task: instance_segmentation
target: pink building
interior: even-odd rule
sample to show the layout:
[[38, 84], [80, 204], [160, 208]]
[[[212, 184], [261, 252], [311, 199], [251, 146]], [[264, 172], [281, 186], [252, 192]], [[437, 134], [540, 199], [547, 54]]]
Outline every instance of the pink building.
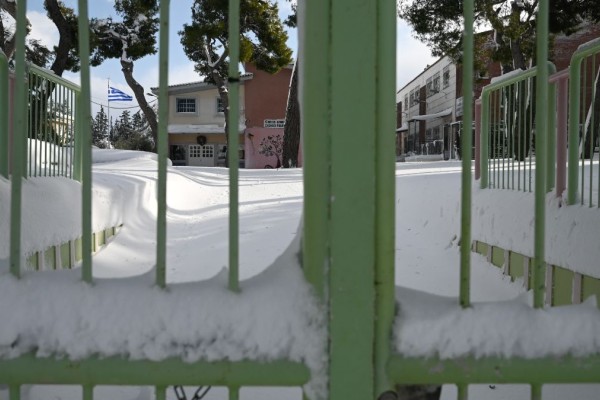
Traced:
[[283, 139], [285, 117], [289, 88], [292, 72], [292, 65], [285, 67], [277, 73], [273, 75], [257, 69], [254, 65], [245, 64], [246, 73], [252, 74], [252, 79], [245, 82], [245, 90], [244, 94], [246, 125], [244, 136], [244, 142], [245, 164], [246, 168], [260, 168], [271, 167], [276, 168], [281, 166], [281, 147]]

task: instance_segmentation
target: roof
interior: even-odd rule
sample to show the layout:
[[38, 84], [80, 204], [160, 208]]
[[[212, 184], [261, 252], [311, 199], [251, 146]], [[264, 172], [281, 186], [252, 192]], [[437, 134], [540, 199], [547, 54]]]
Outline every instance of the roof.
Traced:
[[[216, 85], [212, 83], [203, 81], [193, 81], [193, 82], [171, 85], [168, 86], [168, 90], [169, 94], [184, 93], [206, 90], [216, 89]], [[239, 76], [241, 82], [254, 78], [252, 73], [245, 73]], [[158, 91], [158, 87], [151, 87], [150, 90], [156, 95]]]

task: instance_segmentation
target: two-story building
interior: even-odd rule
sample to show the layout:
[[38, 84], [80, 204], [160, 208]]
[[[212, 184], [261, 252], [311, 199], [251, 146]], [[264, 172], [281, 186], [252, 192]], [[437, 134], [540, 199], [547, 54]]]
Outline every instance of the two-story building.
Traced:
[[[425, 69], [397, 92], [397, 156], [413, 155], [426, 156], [435, 159], [457, 158], [456, 146], [460, 131], [463, 112], [462, 93], [462, 69], [448, 57], [442, 57], [432, 65], [427, 65]], [[600, 25], [587, 23], [578, 32], [568, 35], [554, 35], [550, 49], [550, 59], [559, 71], [567, 67], [574, 52], [580, 45], [600, 37]], [[491, 79], [500, 75], [501, 71], [499, 63], [484, 59], [486, 72], [478, 73], [474, 87], [474, 99], [478, 98], [483, 87], [491, 82]], [[487, 35], [488, 39], [484, 46], [493, 46], [493, 31], [480, 32], [479, 35]]]
[[[217, 88], [214, 84], [201, 81], [168, 86], [169, 102], [169, 119], [168, 123], [169, 155], [174, 165], [203, 166], [226, 166], [227, 145], [224, 111]], [[265, 151], [265, 140], [282, 140], [288, 92], [292, 69], [290, 65], [274, 75], [256, 69], [254, 65], [246, 64], [245, 68], [246, 72], [241, 75], [239, 92], [240, 120], [238, 127], [240, 166], [250, 168], [263, 168], [267, 165], [276, 166], [276, 157], [269, 156], [270, 152]], [[152, 88], [153, 93], [157, 93], [158, 88]]]
[[397, 112], [398, 116], [397, 143], [397, 153], [401, 155], [406, 153], [411, 154], [427, 155], [448, 158], [453, 156], [453, 139], [456, 128], [456, 116], [461, 113], [460, 103], [457, 107], [456, 84], [456, 67], [449, 57], [442, 57], [432, 65], [425, 68], [423, 72], [408, 83], [397, 92]]

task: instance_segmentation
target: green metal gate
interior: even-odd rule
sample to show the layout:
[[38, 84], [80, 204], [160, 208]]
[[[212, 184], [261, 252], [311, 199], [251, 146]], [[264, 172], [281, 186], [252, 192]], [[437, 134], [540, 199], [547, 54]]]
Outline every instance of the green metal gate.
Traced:
[[[469, 383], [529, 383], [533, 400], [540, 399], [542, 383], [600, 382], [600, 358], [596, 353], [579, 359], [567, 355], [528, 359], [516, 357], [410, 357], [397, 354], [393, 345], [393, 324], [402, 305], [396, 302], [394, 269], [395, 229], [394, 131], [395, 125], [396, 2], [392, 0], [307, 0], [299, 4], [303, 18], [299, 53], [303, 72], [302, 97], [304, 162], [303, 273], [326, 309], [328, 325], [328, 393], [313, 394], [335, 400], [393, 398], [394, 384], [457, 384], [460, 399], [466, 399]], [[54, 354], [44, 358], [29, 354], [0, 360], [0, 383], [10, 385], [10, 400], [20, 399], [20, 385], [39, 383], [82, 385], [83, 400], [92, 399], [95, 385], [154, 385], [157, 399], [164, 399], [168, 385], [215, 385], [228, 387], [230, 400], [239, 398], [239, 388], [245, 386], [301, 386], [314, 379], [308, 366], [287, 360], [200, 361], [189, 363], [179, 359], [154, 360], [95, 356], [73, 361]], [[88, 127], [91, 120], [88, 17], [87, 0], [79, 0], [79, 49], [81, 56], [81, 94], [77, 105], [81, 146], [76, 154], [82, 186], [83, 256], [81, 279], [95, 292], [92, 276], [91, 209], [91, 139]], [[159, 154], [157, 233], [155, 285], [166, 292], [166, 230], [167, 96], [169, 0], [163, 0], [160, 5]], [[463, 135], [463, 167], [462, 181], [460, 307], [473, 308], [470, 299], [471, 135]], [[543, 306], [544, 281], [543, 244], [545, 179], [545, 135], [538, 135], [536, 161], [536, 242], [533, 272], [535, 309]], [[229, 151], [230, 199], [228, 290], [243, 299], [244, 289], [238, 279], [238, 153]], [[230, 0], [230, 97], [229, 146], [237, 149], [238, 104], [239, 0]], [[464, 126], [472, 125], [473, 37], [473, 0], [463, 2], [465, 19], [463, 84]], [[10, 264], [11, 275], [19, 279], [22, 267], [19, 240], [21, 178], [26, 174], [18, 162], [12, 168], [13, 222], [15, 229]], [[544, 65], [548, 57], [548, 0], [539, 2], [537, 65]], [[26, 0], [18, 1], [16, 76], [25, 76], [24, 48]], [[28, 83], [17, 78], [15, 104], [24, 104]], [[22, 110], [15, 114], [15, 132], [25, 131], [26, 115]], [[548, 97], [548, 85], [537, 84], [538, 108]], [[13, 154], [24, 157], [25, 137], [15, 138]], [[545, 133], [548, 122], [537, 111], [536, 131]], [[538, 70], [538, 81], [548, 82], [548, 70]]]

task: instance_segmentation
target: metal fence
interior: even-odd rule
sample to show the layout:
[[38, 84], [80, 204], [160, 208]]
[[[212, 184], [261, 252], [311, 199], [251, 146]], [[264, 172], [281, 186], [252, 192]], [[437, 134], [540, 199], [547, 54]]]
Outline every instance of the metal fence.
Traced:
[[27, 175], [32, 177], [41, 176], [60, 176], [73, 177], [73, 167], [75, 143], [76, 107], [76, 101], [80, 91], [79, 87], [68, 80], [55, 76], [52, 72], [29, 64], [28, 69], [28, 142], [27, 150], [28, 158]]
[[[23, 170], [26, 177], [59, 176], [74, 178], [75, 146], [76, 104], [80, 89], [77, 85], [63, 78], [56, 76], [53, 72], [28, 63], [26, 69], [27, 85], [25, 103], [20, 105], [26, 110], [25, 125], [18, 128], [26, 132], [25, 154], [27, 158], [13, 157], [24, 163]], [[0, 173], [6, 178], [13, 167], [12, 153], [9, 145], [15, 136], [8, 133], [13, 131], [20, 135], [14, 123], [17, 107], [14, 91], [15, 86], [14, 73], [10, 73], [5, 54], [0, 54], [0, 79], [3, 83], [2, 98], [3, 106], [0, 115], [0, 123], [3, 127], [0, 142]]]
[[600, 38], [579, 47], [572, 57], [569, 70], [569, 104], [568, 115], [569, 119], [568, 132], [568, 141], [570, 145], [568, 152], [568, 203], [573, 205], [577, 203], [600, 207], [600, 170], [598, 164], [598, 152], [600, 128]]
[[[395, 234], [395, 125], [396, 1], [308, 0], [300, 5], [304, 23], [301, 35], [304, 151], [303, 273], [325, 305], [328, 319], [328, 399], [393, 399], [394, 384], [423, 384], [456, 383], [459, 399], [466, 399], [469, 383], [530, 383], [532, 400], [540, 399], [543, 382], [599, 382], [599, 356], [525, 359], [521, 358], [411, 358], [394, 353], [390, 339], [396, 312], [394, 264]], [[229, 399], [238, 399], [240, 386], [265, 385], [290, 386], [303, 384], [310, 378], [306, 366], [285, 360], [203, 361], [188, 363], [178, 359], [160, 361], [91, 357], [76, 361], [53, 357], [39, 358], [33, 354], [0, 360], [0, 382], [9, 385], [11, 400], [20, 399], [20, 385], [35, 383], [74, 384], [83, 386], [82, 399], [93, 399], [93, 385], [155, 385], [156, 399], [165, 399], [167, 384], [215, 384], [229, 387]], [[81, 62], [81, 95], [77, 103], [78, 129], [82, 139], [81, 156], [83, 258], [80, 276], [93, 292], [91, 226], [91, 174], [89, 30], [87, 0], [79, 0], [79, 50]], [[155, 285], [166, 290], [166, 173], [167, 159], [169, 0], [160, 1], [158, 180], [157, 235]], [[546, 139], [540, 134], [536, 139], [535, 214], [535, 258], [531, 269], [535, 308], [543, 307], [544, 283], [544, 209], [546, 158]], [[460, 306], [470, 308], [471, 206], [471, 135], [462, 135], [462, 157]], [[228, 288], [234, 295], [244, 297], [238, 275], [238, 153], [229, 151], [230, 197]], [[230, 84], [229, 146], [237, 149], [238, 104], [239, 0], [230, 0], [229, 34], [230, 38]], [[473, 126], [473, 0], [464, 1], [463, 72], [464, 126]], [[16, 163], [12, 173], [12, 223], [10, 273], [18, 279], [22, 271], [19, 243], [21, 177], [25, 172], [23, 163]], [[548, 0], [539, 1], [537, 65], [544, 65], [548, 57]], [[25, 0], [18, 1], [16, 76], [25, 75]], [[535, 84], [535, 125], [537, 132], [546, 132], [545, 104], [549, 96], [547, 84]], [[15, 104], [26, 104], [27, 84], [18, 78], [15, 83]], [[27, 120], [26, 108], [15, 108], [15, 132], [25, 131]], [[25, 159], [26, 135], [14, 137], [14, 155]], [[537, 71], [537, 82], [548, 82], [548, 68]], [[508, 128], [498, 123], [497, 131], [506, 133]], [[501, 95], [515, 95], [507, 88]], [[518, 141], [512, 141], [512, 148], [518, 147]], [[495, 140], [504, 140], [499, 132]], [[520, 107], [518, 100], [511, 107]]]
[[[532, 192], [534, 187], [535, 170], [536, 138], [541, 135], [536, 135], [536, 102], [535, 89], [538, 82], [537, 78], [538, 66], [525, 71], [504, 75], [494, 79], [491, 84], [483, 88], [481, 96], [480, 152], [481, 172], [481, 178], [480, 183], [482, 188], [511, 189]], [[548, 63], [546, 67], [549, 74], [556, 72], [553, 64]], [[549, 115], [544, 104], [544, 116]], [[554, 132], [551, 126], [548, 132]], [[547, 155], [553, 154], [550, 150]]]

